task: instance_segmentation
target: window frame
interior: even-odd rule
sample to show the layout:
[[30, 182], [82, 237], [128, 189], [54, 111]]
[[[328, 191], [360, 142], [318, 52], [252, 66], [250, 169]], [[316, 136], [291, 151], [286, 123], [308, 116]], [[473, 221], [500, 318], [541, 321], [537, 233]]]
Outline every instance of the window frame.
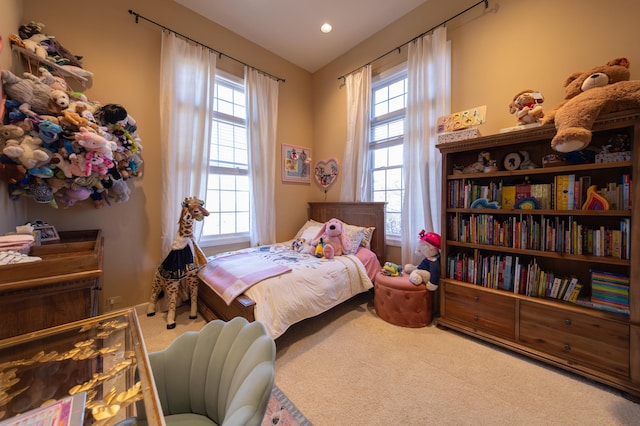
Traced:
[[[392, 213], [402, 215], [402, 208], [405, 185], [403, 174], [403, 165], [386, 167], [376, 168], [374, 160], [375, 150], [404, 145], [405, 132], [403, 131], [402, 135], [391, 137], [378, 141], [373, 140], [374, 131], [376, 126], [387, 124], [402, 118], [403, 128], [406, 121], [406, 112], [407, 82], [405, 82], [404, 107], [375, 118], [375, 95], [376, 91], [383, 87], [387, 87], [401, 80], [407, 80], [408, 74], [407, 63], [403, 62], [387, 70], [372, 78], [371, 87], [371, 98], [370, 102], [371, 106], [369, 130], [369, 156], [368, 160], [369, 168], [368, 178], [370, 182], [371, 199], [375, 200], [374, 193], [376, 192], [373, 182], [373, 176], [376, 171], [399, 169], [401, 174], [401, 185], [400, 210]], [[386, 240], [388, 245], [400, 245], [402, 236], [401, 233], [397, 234], [392, 234], [386, 233]], [[389, 207], [388, 203], [385, 207], [385, 213], [388, 214], [387, 210]], [[385, 193], [389, 190], [385, 187]]]
[[[244, 79], [235, 75], [220, 70], [216, 70], [215, 84], [217, 91], [219, 85], [225, 86], [235, 90], [241, 88], [245, 98], [245, 115], [244, 119], [231, 114], [221, 112], [216, 110], [217, 106], [214, 106], [214, 111], [211, 118], [213, 129], [215, 120], [228, 124], [244, 127], [245, 139], [247, 142], [247, 162], [246, 169], [239, 167], [225, 167], [218, 164], [213, 164], [210, 156], [207, 177], [207, 204], [211, 204], [209, 197], [209, 179], [212, 175], [219, 176], [245, 176], [249, 178], [251, 166], [251, 162], [248, 150], [248, 134], [246, 112], [246, 85]], [[199, 242], [201, 246], [210, 247], [240, 244], [245, 244], [250, 242], [250, 229], [245, 232], [239, 232], [224, 234], [205, 234], [205, 229], [207, 218], [205, 218], [205, 222]], [[251, 189], [250, 182], [247, 182], [248, 186], [248, 197], [247, 226], [251, 227]], [[212, 131], [210, 145], [213, 145], [213, 140], [214, 136]], [[238, 211], [234, 212], [237, 220]], [[214, 100], [215, 104], [219, 101]]]

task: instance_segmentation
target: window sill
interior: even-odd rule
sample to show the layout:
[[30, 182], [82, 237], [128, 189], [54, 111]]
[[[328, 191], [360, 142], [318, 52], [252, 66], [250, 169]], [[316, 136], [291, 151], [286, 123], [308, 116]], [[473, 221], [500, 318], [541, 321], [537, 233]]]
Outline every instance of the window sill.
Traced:
[[391, 236], [387, 235], [386, 238], [386, 245], [388, 246], [401, 247], [401, 242], [402, 244], [401, 237], [395, 236]]
[[211, 255], [229, 251], [239, 250], [250, 247], [250, 239], [248, 235], [236, 235], [232, 236], [209, 236], [200, 238], [198, 245], [202, 248], [206, 255]]

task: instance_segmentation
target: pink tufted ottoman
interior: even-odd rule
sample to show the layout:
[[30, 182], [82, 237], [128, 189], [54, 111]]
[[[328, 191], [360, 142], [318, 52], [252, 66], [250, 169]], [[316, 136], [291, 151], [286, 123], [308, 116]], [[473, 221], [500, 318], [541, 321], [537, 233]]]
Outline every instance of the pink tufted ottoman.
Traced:
[[427, 290], [425, 284], [416, 286], [409, 281], [408, 275], [393, 277], [380, 273], [376, 276], [374, 286], [375, 290], [374, 303], [375, 309], [379, 317], [392, 324], [400, 326], [417, 328], [426, 326], [431, 323], [433, 314], [433, 292]]

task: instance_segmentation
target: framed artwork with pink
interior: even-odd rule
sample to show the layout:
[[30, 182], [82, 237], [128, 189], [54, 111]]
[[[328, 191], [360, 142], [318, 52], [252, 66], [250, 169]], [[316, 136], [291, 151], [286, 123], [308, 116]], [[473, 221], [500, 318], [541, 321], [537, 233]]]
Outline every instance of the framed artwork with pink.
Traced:
[[310, 183], [311, 157], [311, 150], [307, 148], [285, 144], [282, 144], [282, 182], [291, 182]]

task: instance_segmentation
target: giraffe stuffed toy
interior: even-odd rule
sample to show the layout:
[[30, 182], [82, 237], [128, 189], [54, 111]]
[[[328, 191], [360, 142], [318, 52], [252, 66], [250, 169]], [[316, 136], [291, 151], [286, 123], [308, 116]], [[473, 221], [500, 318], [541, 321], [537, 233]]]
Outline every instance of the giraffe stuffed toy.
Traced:
[[167, 329], [172, 329], [176, 327], [175, 314], [178, 292], [181, 290], [190, 297], [190, 319], [195, 319], [197, 315], [198, 282], [197, 273], [206, 263], [206, 257], [195, 241], [193, 235], [193, 220], [201, 221], [210, 214], [204, 207], [204, 202], [196, 197], [185, 198], [182, 204], [182, 208], [179, 223], [179, 228], [169, 253], [156, 271], [152, 283], [152, 290], [147, 310], [147, 316], [155, 315], [157, 301], [160, 293], [163, 289], [168, 296]]

